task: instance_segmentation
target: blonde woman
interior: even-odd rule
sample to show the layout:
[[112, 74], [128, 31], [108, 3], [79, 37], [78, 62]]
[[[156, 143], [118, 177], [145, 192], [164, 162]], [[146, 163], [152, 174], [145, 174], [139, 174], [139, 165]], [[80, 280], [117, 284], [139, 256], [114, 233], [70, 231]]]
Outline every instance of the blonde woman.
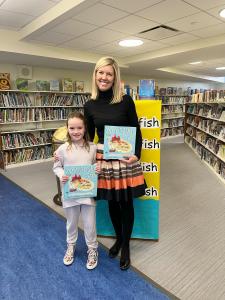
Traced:
[[[145, 194], [145, 183], [140, 162], [139, 161], [141, 152], [142, 138], [134, 103], [131, 97], [123, 94], [121, 87], [120, 70], [115, 59], [111, 57], [103, 57], [97, 63], [93, 72], [92, 89], [92, 99], [85, 104], [84, 113], [87, 123], [87, 127], [90, 138], [94, 140], [95, 129], [97, 129], [98, 140], [97, 151], [97, 159], [101, 166], [101, 171], [98, 182], [98, 192], [97, 199], [104, 199], [108, 201], [109, 212], [116, 236], [116, 241], [109, 251], [109, 257], [117, 257], [121, 248], [120, 265], [120, 270], [127, 270], [130, 266], [130, 249], [129, 244], [134, 222], [134, 217], [133, 198], [141, 196]], [[137, 128], [135, 154], [122, 160], [103, 160], [104, 125], [121, 126], [131, 126]]]

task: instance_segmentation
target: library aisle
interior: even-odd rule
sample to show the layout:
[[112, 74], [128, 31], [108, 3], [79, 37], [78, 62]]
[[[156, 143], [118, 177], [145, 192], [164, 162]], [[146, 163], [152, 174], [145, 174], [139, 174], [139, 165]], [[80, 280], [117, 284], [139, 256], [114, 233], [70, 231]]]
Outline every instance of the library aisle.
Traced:
[[[158, 242], [139, 240], [131, 240], [131, 258], [133, 267], [147, 277], [182, 300], [188, 299], [197, 300], [225, 299], [224, 271], [225, 267], [224, 255], [225, 243], [225, 237], [224, 233], [225, 223], [225, 186], [220, 180], [193, 152], [187, 145], [183, 143], [183, 139], [180, 137], [163, 140], [161, 145], [161, 179], [160, 238]], [[5, 172], [1, 170], [3, 174], [53, 209], [63, 215], [62, 209], [54, 204], [52, 200], [57, 191], [56, 181], [52, 171], [52, 162], [46, 162], [10, 169]], [[99, 238], [100, 242], [108, 248], [112, 243], [112, 238]]]

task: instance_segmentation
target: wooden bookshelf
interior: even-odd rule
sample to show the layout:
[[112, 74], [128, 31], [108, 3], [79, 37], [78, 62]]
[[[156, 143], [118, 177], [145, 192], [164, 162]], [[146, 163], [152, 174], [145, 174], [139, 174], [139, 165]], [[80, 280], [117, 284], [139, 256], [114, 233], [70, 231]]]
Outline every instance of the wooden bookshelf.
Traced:
[[210, 168], [210, 169], [214, 171], [221, 180], [225, 183], [225, 100], [223, 99], [218, 101], [198, 102], [192, 102], [186, 103], [185, 126], [185, 141], [191, 148]]
[[185, 107], [185, 103], [188, 96], [186, 95], [162, 95], [158, 97], [163, 100], [162, 101], [162, 116], [161, 125], [162, 123], [161, 132], [161, 138], [165, 138], [178, 136], [183, 135], [184, 131], [184, 127]]
[[90, 99], [90, 93], [59, 92], [41, 91], [28, 91], [8, 90], [6, 91], [0, 91], [0, 124], [1, 128], [0, 133], [0, 167], [6, 169], [15, 166], [19, 166], [30, 163], [39, 162], [51, 159], [53, 151], [52, 144], [52, 135], [56, 129], [64, 125], [69, 113], [75, 110], [83, 111], [83, 107], [86, 101]]

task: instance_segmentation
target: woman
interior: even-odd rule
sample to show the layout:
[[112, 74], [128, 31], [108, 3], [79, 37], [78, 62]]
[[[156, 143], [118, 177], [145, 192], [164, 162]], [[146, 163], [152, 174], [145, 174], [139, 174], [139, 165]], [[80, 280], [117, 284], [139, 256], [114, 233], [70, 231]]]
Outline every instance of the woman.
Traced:
[[[112, 57], [103, 57], [97, 63], [93, 72], [92, 89], [92, 99], [85, 104], [84, 112], [87, 122], [88, 132], [92, 141], [94, 138], [96, 128], [99, 141], [98, 140], [97, 151], [97, 160], [101, 165], [101, 174], [99, 175], [97, 199], [104, 199], [108, 201], [109, 212], [116, 236], [116, 241], [109, 251], [109, 257], [116, 257], [121, 249], [120, 268], [124, 270], [128, 269], [130, 265], [130, 251], [129, 244], [134, 222], [134, 217], [133, 198], [141, 196], [145, 194], [145, 184], [141, 166], [139, 161], [141, 152], [142, 138], [134, 103], [131, 97], [127, 95], [123, 95], [120, 82], [120, 71], [117, 63]], [[135, 154], [122, 160], [103, 160], [104, 125], [119, 126], [129, 126], [137, 128]]]

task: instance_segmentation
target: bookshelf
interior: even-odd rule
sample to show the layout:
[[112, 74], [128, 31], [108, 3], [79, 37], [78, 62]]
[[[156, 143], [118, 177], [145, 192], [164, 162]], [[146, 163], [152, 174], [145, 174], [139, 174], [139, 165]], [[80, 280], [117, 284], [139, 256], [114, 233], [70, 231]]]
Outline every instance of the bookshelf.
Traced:
[[161, 134], [161, 138], [174, 137], [174, 136], [183, 135], [184, 131], [184, 127], [185, 107], [185, 103], [188, 96], [174, 95], [163, 95], [158, 97], [163, 100], [162, 101], [162, 121]]
[[68, 114], [75, 109], [83, 112], [83, 106], [86, 101], [90, 99], [90, 93], [61, 92], [39, 91], [31, 91], [5, 90], [0, 92], [0, 167], [5, 169], [16, 166], [20, 166], [29, 163], [45, 161], [51, 159], [53, 151], [52, 146], [52, 136], [55, 130], [60, 127], [65, 125]]
[[200, 158], [204, 162], [210, 167], [221, 180], [225, 183], [225, 102], [224, 98], [219, 99], [218, 97], [212, 98], [200, 97], [192, 96], [192, 102], [186, 103], [185, 126], [185, 141], [190, 147]]

